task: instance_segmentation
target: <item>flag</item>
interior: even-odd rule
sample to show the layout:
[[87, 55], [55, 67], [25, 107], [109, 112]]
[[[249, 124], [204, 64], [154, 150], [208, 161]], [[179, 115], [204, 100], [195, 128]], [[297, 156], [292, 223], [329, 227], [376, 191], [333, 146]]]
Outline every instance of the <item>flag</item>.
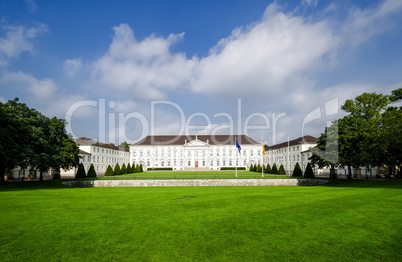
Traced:
[[266, 151], [264, 143], [262, 143], [262, 155], [266, 155]]
[[241, 147], [237, 140], [237, 137], [235, 140], [235, 145], [237, 148], [239, 152], [240, 155], [241, 152]]

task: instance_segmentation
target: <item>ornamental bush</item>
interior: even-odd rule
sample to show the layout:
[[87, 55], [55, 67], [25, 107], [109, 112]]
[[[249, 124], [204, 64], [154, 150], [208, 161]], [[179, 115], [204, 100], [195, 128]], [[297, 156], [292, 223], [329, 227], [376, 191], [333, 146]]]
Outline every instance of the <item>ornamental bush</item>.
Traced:
[[91, 163], [90, 167], [88, 171], [87, 176], [88, 177], [94, 178], [97, 177], [96, 170], [95, 172], [94, 165]]
[[129, 174], [133, 173], [130, 163], [128, 163], [127, 166], [126, 171], [127, 169], [127, 174]]
[[265, 171], [267, 173], [271, 173], [271, 168], [269, 164], [267, 164]]
[[278, 174], [278, 170], [275, 162], [272, 167], [271, 172], [273, 174]]
[[78, 169], [76, 175], [75, 173], [75, 178], [86, 178], [86, 174], [84, 166], [81, 162], [78, 166]]
[[114, 176], [114, 172], [111, 166], [109, 164], [105, 173], [105, 176]]
[[294, 168], [292, 176], [297, 176], [295, 177], [299, 176], [303, 176], [303, 174], [300, 166], [298, 162], [297, 162]]
[[258, 164], [255, 169], [256, 172], [262, 172], [262, 169], [260, 164]]
[[311, 163], [308, 163], [305, 170], [304, 175], [305, 178], [315, 178], [315, 175], [313, 170], [310, 164]]
[[114, 175], [121, 175], [121, 171], [120, 166], [117, 162], [114, 169]]
[[141, 163], [139, 167], [139, 172], [143, 172], [143, 167]]
[[121, 168], [121, 174], [127, 174], [127, 169], [125, 164], [124, 162]]
[[283, 165], [281, 163], [279, 170], [278, 169], [278, 174], [285, 175], [286, 175], [286, 172]]

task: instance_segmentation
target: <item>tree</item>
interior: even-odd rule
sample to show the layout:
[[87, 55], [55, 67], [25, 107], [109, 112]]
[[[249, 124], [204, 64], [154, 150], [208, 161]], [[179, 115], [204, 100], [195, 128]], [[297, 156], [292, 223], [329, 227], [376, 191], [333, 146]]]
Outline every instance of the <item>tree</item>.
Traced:
[[143, 169], [143, 165], [141, 163], [139, 166], [139, 172], [144, 172]]
[[105, 176], [114, 176], [114, 172], [112, 167], [111, 167], [109, 164], [105, 173]]
[[267, 164], [265, 171], [266, 169], [266, 173], [271, 173], [271, 168], [269, 164]]
[[126, 142], [122, 142], [119, 146], [119, 147], [126, 148], [128, 149], [130, 145], [131, 144], [129, 144]]
[[278, 169], [278, 174], [285, 175], [286, 175], [286, 172], [283, 165], [281, 163], [279, 170]]
[[119, 163], [116, 163], [114, 170], [114, 175], [121, 175], [121, 171]]
[[0, 103], [0, 152], [0, 176], [1, 182], [4, 182], [4, 173], [6, 169], [12, 169], [16, 167], [27, 168], [27, 167], [39, 169], [40, 173], [40, 180], [43, 180], [43, 174], [51, 168], [58, 170], [61, 168], [67, 169], [77, 166], [79, 162], [78, 155], [79, 151], [78, 147], [69, 135], [65, 132], [65, 121], [55, 117], [50, 119], [34, 109], [30, 108], [23, 103], [19, 103], [18, 97], [13, 100], [10, 100], [6, 103]]
[[130, 173], [137, 173], [137, 169], [135, 163], [133, 163], [131, 167], [132, 172]]
[[95, 172], [94, 165], [91, 163], [89, 170], [88, 169], [87, 177], [93, 178], [97, 177], [96, 170]]
[[84, 166], [81, 162], [78, 166], [78, 169], [76, 175], [75, 173], [75, 178], [86, 178], [86, 174]]
[[272, 167], [271, 172], [273, 174], [278, 174], [278, 170], [275, 162]]
[[255, 169], [256, 172], [262, 172], [262, 169], [260, 164], [257, 164], [256, 168]]
[[303, 176], [302, 170], [298, 162], [297, 162], [294, 168], [292, 176]]
[[128, 163], [127, 165], [126, 172], [127, 170], [127, 174], [129, 174], [133, 173], [130, 163]]
[[305, 178], [315, 178], [314, 172], [310, 164], [311, 163], [308, 163], [305, 170], [304, 175]]
[[121, 168], [121, 174], [127, 174], [127, 169], [125, 164], [124, 162]]

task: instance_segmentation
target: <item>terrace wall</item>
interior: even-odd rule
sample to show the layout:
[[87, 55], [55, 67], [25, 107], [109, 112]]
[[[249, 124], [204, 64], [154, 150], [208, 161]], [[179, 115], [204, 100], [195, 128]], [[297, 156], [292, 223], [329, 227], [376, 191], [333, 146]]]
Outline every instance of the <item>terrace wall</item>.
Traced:
[[175, 186], [309, 186], [326, 184], [329, 180], [321, 179], [180, 179], [171, 179], [167, 180], [91, 180], [71, 181], [61, 182], [67, 186], [80, 187], [152, 187]]

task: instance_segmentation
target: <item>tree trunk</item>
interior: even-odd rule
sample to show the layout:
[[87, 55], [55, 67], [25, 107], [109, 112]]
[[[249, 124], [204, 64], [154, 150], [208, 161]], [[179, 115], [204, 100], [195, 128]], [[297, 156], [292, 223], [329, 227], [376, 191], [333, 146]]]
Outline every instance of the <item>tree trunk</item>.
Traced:
[[352, 179], [352, 176], [351, 167], [352, 166], [348, 165], [348, 172], [347, 179]]
[[4, 165], [0, 164], [0, 182], [2, 185], [5, 181], [5, 175], [6, 167]]
[[43, 174], [44, 172], [41, 168], [40, 172], [39, 181], [43, 181]]

